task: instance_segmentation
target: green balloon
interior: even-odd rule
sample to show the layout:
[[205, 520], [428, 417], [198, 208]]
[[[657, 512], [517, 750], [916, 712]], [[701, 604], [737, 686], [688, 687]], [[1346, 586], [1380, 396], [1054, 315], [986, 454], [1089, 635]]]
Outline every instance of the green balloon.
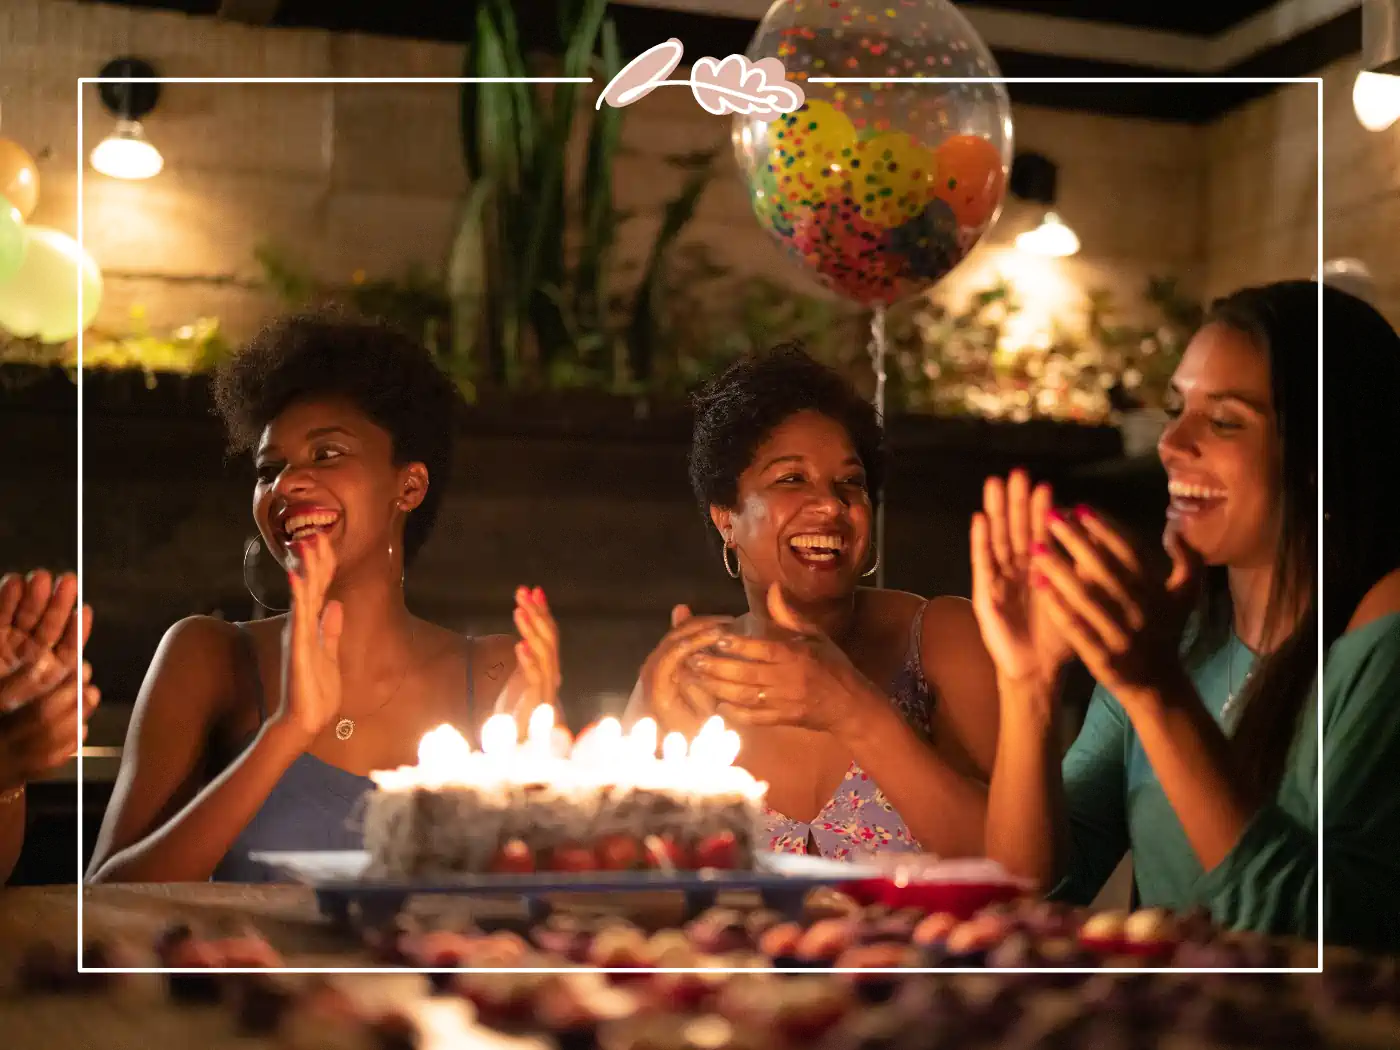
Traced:
[[[96, 264], [74, 239], [58, 230], [30, 224], [25, 227], [25, 251], [21, 267], [10, 280], [0, 285], [0, 326], [22, 339], [33, 337], [50, 344], [66, 342], [92, 323], [101, 301], [103, 286], [101, 273]], [[80, 319], [78, 288], [80, 278], [82, 283], [82, 315]]]
[[24, 222], [19, 212], [4, 195], [0, 193], [0, 283], [8, 281], [19, 271], [25, 255], [26, 242]]

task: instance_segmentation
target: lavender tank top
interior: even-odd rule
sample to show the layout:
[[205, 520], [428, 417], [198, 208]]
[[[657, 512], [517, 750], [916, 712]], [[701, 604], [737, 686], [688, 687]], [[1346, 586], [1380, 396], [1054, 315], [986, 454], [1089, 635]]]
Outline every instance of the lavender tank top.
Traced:
[[[375, 786], [370, 778], [346, 771], [305, 752], [291, 764], [217, 866], [210, 880], [216, 882], [260, 883], [278, 881], [274, 873], [252, 859], [250, 853], [262, 851], [357, 850], [363, 846], [359, 818], [362, 797]], [[240, 626], [246, 663], [255, 692], [260, 724], [267, 718], [267, 707], [250, 634]], [[473, 679], [471, 662], [474, 646], [467, 645], [467, 707], [469, 718], [473, 710]], [[256, 730], [235, 749], [229, 761], [241, 754], [256, 736]]]
[[[853, 761], [835, 793], [809, 824], [788, 817], [768, 807], [766, 814], [766, 830], [771, 851], [808, 854], [810, 839], [821, 856], [841, 860], [858, 860], [861, 856], [881, 852], [921, 852], [921, 848], [903, 820], [865, 770]], [[932, 736], [931, 715], [934, 697], [922, 671], [921, 636], [925, 602], [914, 618], [906, 657], [890, 688], [889, 699], [912, 729], [928, 739]]]

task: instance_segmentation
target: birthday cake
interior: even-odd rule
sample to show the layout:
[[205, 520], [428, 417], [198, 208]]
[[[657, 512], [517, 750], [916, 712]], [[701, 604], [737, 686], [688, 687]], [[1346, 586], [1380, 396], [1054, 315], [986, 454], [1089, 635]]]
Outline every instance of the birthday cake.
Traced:
[[508, 715], [494, 715], [482, 729], [482, 749], [476, 752], [452, 727], [439, 727], [422, 740], [418, 766], [373, 773], [376, 789], [367, 796], [363, 830], [371, 877], [391, 879], [493, 873], [730, 869], [752, 868], [766, 785], [732, 763], [739, 750], [739, 737], [715, 717], [690, 741], [671, 733], [663, 742], [658, 758], [656, 722], [644, 718], [625, 736], [617, 719], [606, 719], [575, 742], [553, 727], [553, 710], [543, 707], [533, 712], [527, 740], [517, 743], [515, 722]]

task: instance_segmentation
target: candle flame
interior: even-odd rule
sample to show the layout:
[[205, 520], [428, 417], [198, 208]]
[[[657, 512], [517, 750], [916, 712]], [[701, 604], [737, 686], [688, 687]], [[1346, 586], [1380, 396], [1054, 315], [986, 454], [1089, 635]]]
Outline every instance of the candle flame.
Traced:
[[574, 748], [574, 740], [568, 729], [562, 726], [555, 726], [550, 730], [549, 745], [549, 751], [552, 757], [562, 760], [569, 758]]
[[556, 725], [554, 708], [542, 705], [531, 712], [526, 737], [522, 742], [515, 717], [504, 712], [491, 716], [481, 729], [481, 748], [477, 752], [452, 725], [440, 725], [421, 738], [417, 766], [370, 774], [381, 789], [391, 790], [452, 785], [492, 786], [510, 783], [556, 783], [584, 790], [589, 785], [646, 785], [707, 793], [736, 793], [760, 799], [768, 787], [734, 764], [741, 747], [741, 738], [716, 715], [705, 722], [691, 741], [677, 731], [665, 734], [657, 757], [658, 724], [654, 718], [640, 718], [625, 735], [617, 717], [603, 718], [574, 740], [565, 726]]
[[424, 735], [420, 742], [418, 750], [418, 762], [420, 767], [435, 772], [444, 772], [460, 766], [468, 761], [471, 751], [470, 743], [451, 725], [442, 724]]
[[482, 751], [491, 756], [503, 756], [514, 750], [518, 744], [518, 729], [515, 719], [508, 713], [497, 713], [488, 718], [481, 730]]
[[633, 726], [628, 736], [629, 744], [636, 754], [649, 758], [655, 757], [658, 740], [658, 724], [654, 718], [647, 716], [638, 720]]
[[555, 722], [555, 715], [552, 705], [542, 703], [531, 712], [528, 725], [527, 739], [530, 744], [539, 748], [547, 748], [550, 740]]
[[687, 742], [684, 736], [678, 732], [671, 732], [666, 735], [662, 743], [662, 759], [666, 762], [680, 762], [686, 758], [687, 750]]

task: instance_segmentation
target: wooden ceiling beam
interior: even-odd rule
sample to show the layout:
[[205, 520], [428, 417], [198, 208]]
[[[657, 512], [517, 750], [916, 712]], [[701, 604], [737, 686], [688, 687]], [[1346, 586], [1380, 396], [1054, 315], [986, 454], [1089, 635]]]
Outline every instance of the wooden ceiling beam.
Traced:
[[280, 5], [280, 0], [221, 0], [217, 15], [218, 19], [253, 25], [266, 25], [271, 23]]

